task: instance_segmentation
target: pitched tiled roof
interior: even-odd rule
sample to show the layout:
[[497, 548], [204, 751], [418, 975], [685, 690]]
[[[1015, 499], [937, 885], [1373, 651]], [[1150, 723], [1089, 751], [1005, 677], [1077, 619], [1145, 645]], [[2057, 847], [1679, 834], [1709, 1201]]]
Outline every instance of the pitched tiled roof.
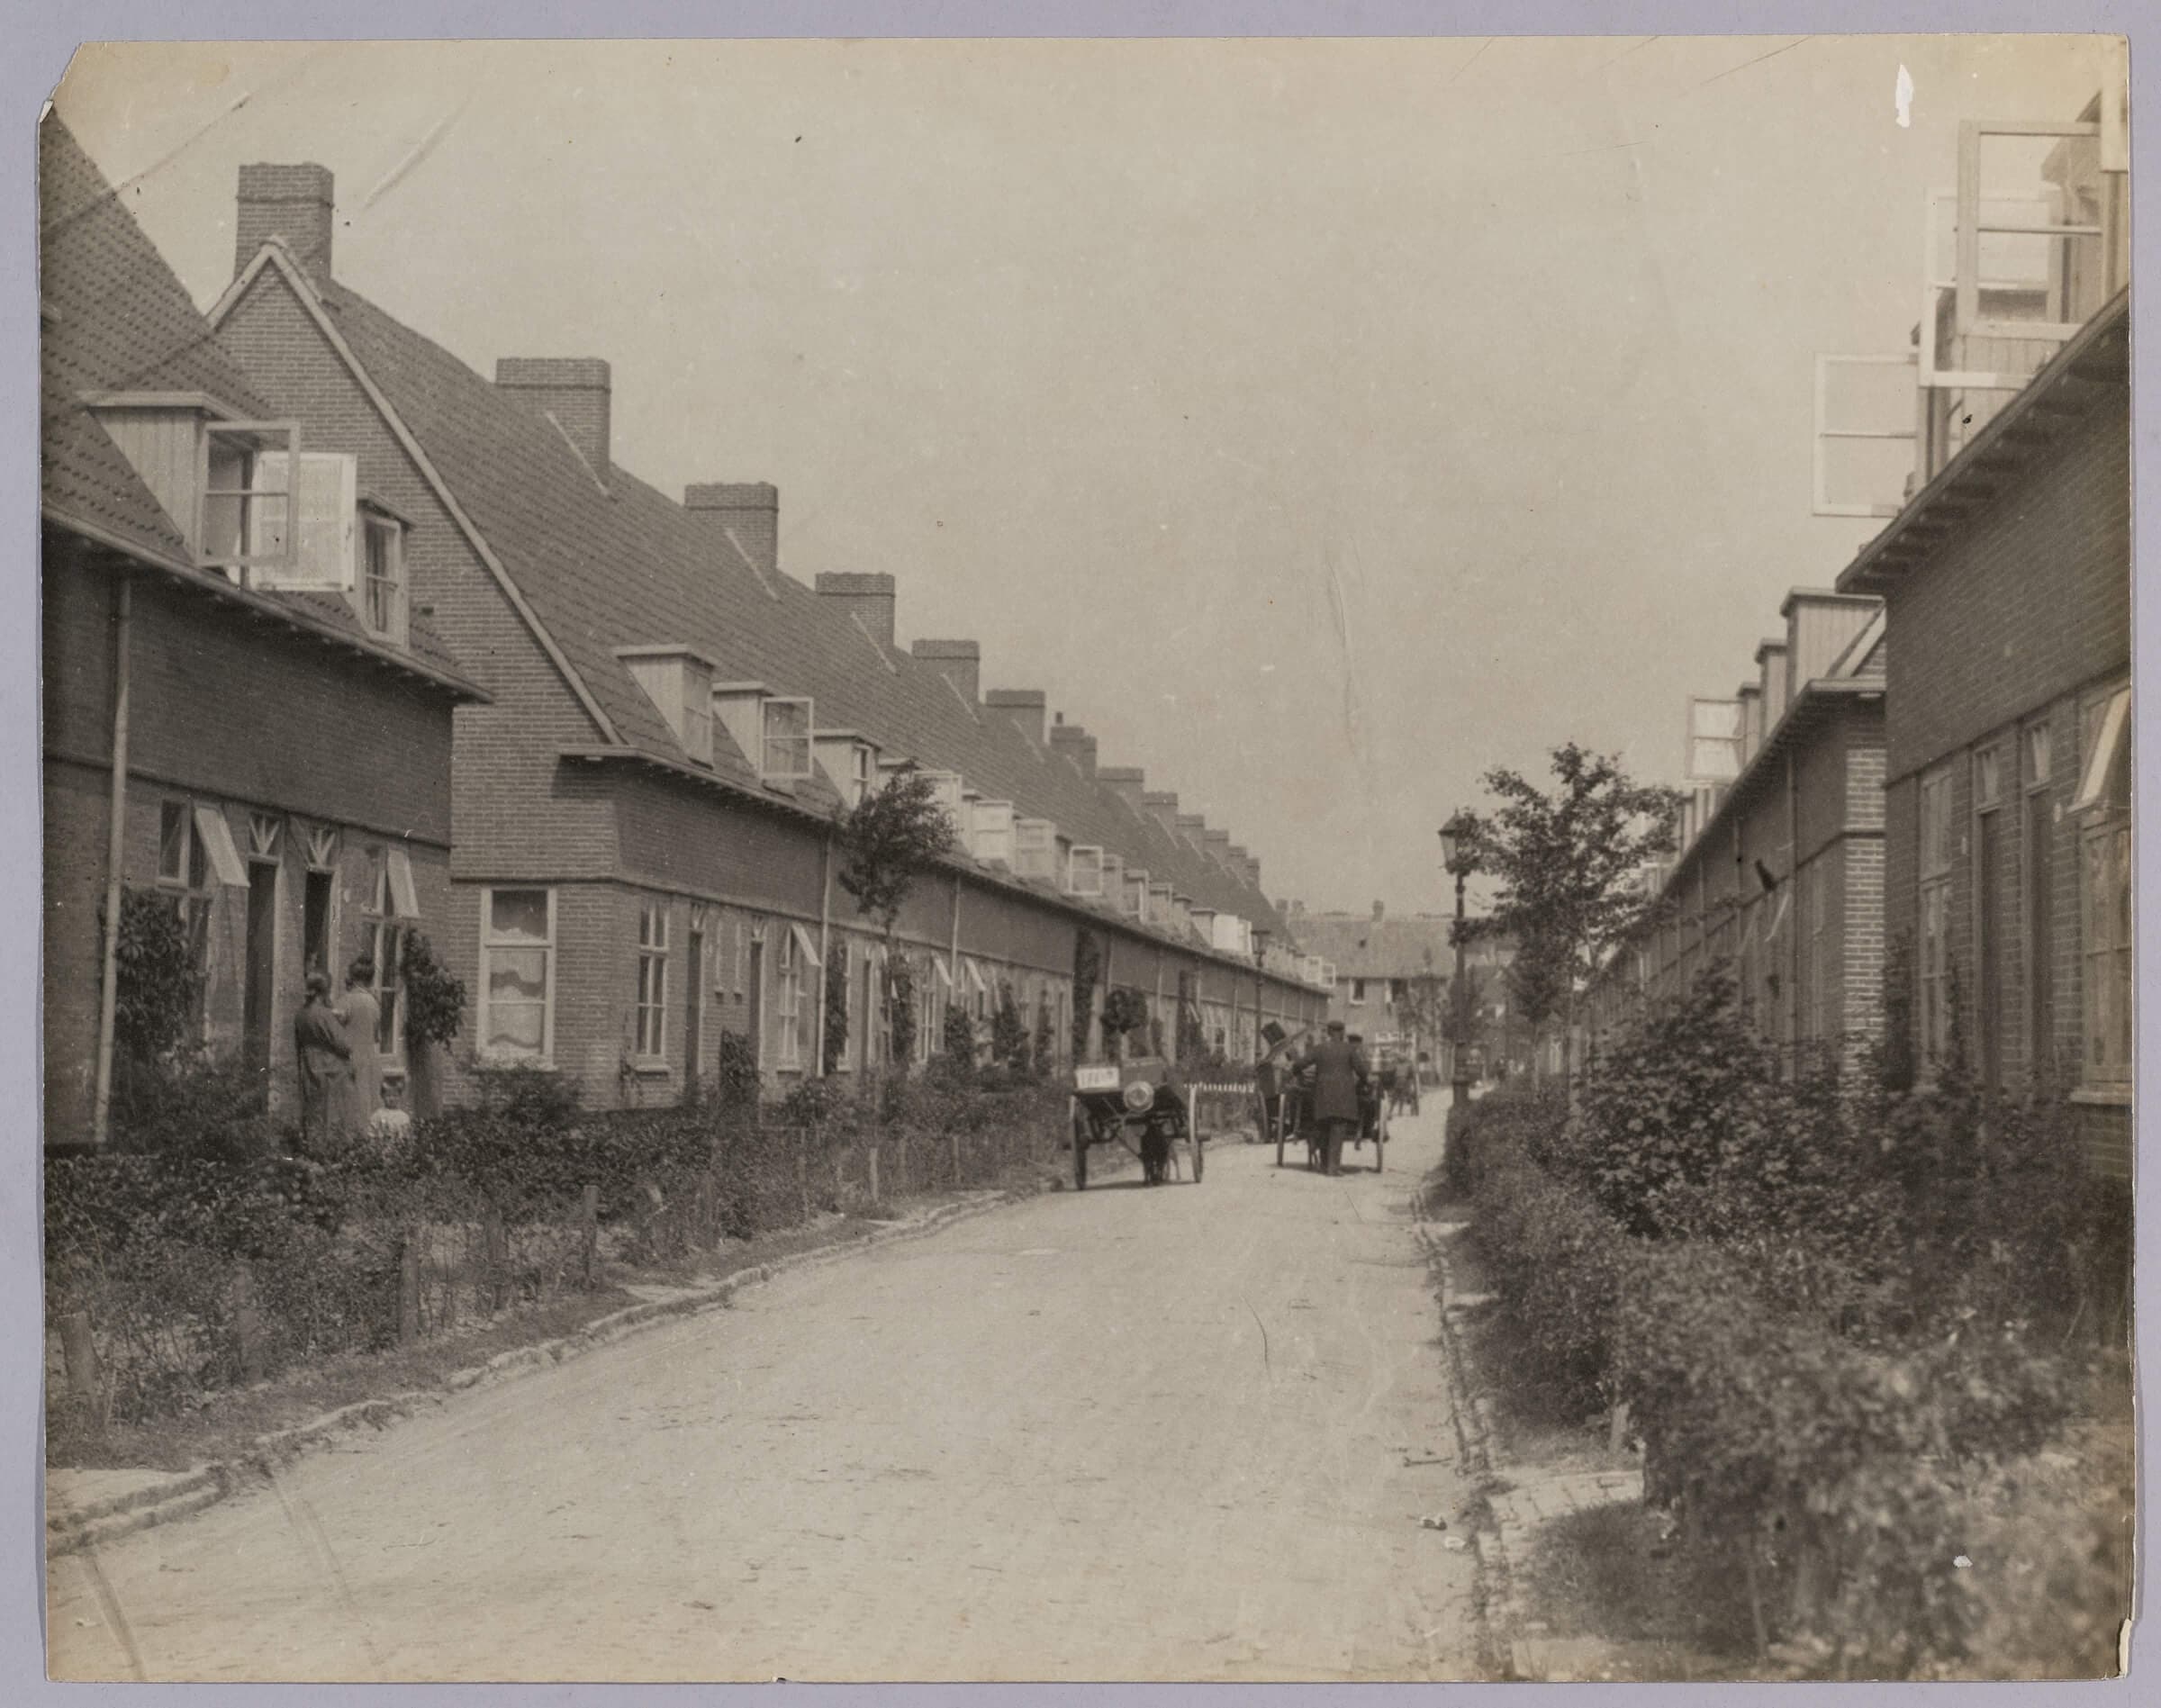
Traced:
[[1411, 977], [1428, 972], [1446, 976], [1452, 969], [1454, 951], [1449, 939], [1452, 918], [1441, 916], [1386, 917], [1377, 921], [1368, 915], [1301, 914], [1295, 924], [1304, 951], [1334, 962], [1339, 978]]
[[[184, 536], [81, 400], [85, 393], [201, 393], [241, 418], [267, 419], [271, 413], [115, 192], [56, 115], [47, 114], [40, 131], [41, 503], [55, 520], [240, 602], [280, 608], [304, 627], [390, 657], [395, 653], [369, 634], [345, 600], [301, 592], [248, 592], [194, 566]], [[426, 673], [475, 695], [457, 661], [424, 620], [409, 625], [411, 658]]]
[[[1099, 843], [1204, 905], [1279, 931], [1281, 924], [1260, 892], [1085, 775], [1071, 758], [1031, 743], [1008, 719], [963, 701], [937, 670], [908, 654], [884, 650], [846, 612], [786, 574], [763, 578], [718, 528], [617, 465], [600, 482], [557, 426], [527, 400], [502, 391], [464, 363], [340, 284], [308, 285], [281, 267], [285, 288], [312, 292], [364, 371], [403, 421], [624, 743], [656, 758], [682, 764], [688, 756], [616, 654], [619, 647], [681, 642], [712, 658], [724, 680], [760, 681], [774, 692], [812, 695], [819, 727], [857, 728], [892, 755], [960, 773], [988, 799], [1011, 799], [1021, 816], [1049, 818], [1076, 844]], [[716, 771], [742, 787], [759, 788], [751, 766], [716, 729]], [[817, 811], [836, 800], [822, 776], [798, 800]]]

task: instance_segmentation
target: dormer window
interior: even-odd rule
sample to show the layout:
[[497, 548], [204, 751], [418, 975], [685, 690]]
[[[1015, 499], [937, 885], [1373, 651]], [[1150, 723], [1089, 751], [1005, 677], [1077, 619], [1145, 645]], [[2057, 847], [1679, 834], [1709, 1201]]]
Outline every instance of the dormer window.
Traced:
[[1015, 825], [1015, 868], [1019, 876], [1055, 881], [1057, 849], [1056, 827], [1053, 821], [1041, 818], [1018, 818]]
[[1148, 923], [1159, 925], [1168, 924], [1171, 917], [1172, 887], [1169, 882], [1153, 883], [1149, 886], [1147, 907], [1144, 918]]
[[717, 683], [712, 690], [713, 709], [725, 727], [766, 782], [784, 783], [807, 780], [813, 774], [813, 702], [809, 698], [771, 696], [761, 682]]
[[853, 809], [883, 786], [876, 747], [852, 729], [822, 729], [814, 732], [814, 752], [818, 764], [846, 807]]
[[761, 773], [767, 781], [802, 781], [812, 776], [812, 700], [808, 698], [775, 698], [764, 701]]
[[1102, 884], [1104, 850], [1099, 845], [1081, 845], [1072, 847], [1071, 860], [1071, 890], [1074, 895], [1083, 897], [1100, 897], [1103, 893]]
[[1102, 856], [1102, 878], [1100, 896], [1115, 906], [1124, 889], [1124, 863], [1122, 856], [1107, 850]]
[[1001, 800], [984, 800], [976, 802], [972, 813], [973, 833], [972, 853], [978, 861], [1011, 866], [1014, 852], [1014, 815], [1012, 802]]
[[945, 816], [956, 842], [966, 842], [966, 830], [963, 811], [963, 782], [959, 773], [927, 771], [921, 773], [929, 785], [932, 798]]
[[296, 495], [292, 476], [300, 433], [296, 423], [203, 422], [200, 440], [203, 474], [195, 540], [198, 565], [220, 569], [245, 586], [252, 571], [277, 572], [293, 568], [300, 535], [294, 525]]
[[710, 660], [685, 645], [663, 644], [619, 649], [617, 655], [623, 660], [634, 679], [668, 724], [690, 760], [709, 766], [713, 763], [714, 694], [712, 685], [713, 666]]
[[1146, 901], [1149, 886], [1148, 874], [1144, 869], [1134, 869], [1126, 872], [1124, 890], [1119, 899], [1121, 912], [1137, 919], [1145, 917]]

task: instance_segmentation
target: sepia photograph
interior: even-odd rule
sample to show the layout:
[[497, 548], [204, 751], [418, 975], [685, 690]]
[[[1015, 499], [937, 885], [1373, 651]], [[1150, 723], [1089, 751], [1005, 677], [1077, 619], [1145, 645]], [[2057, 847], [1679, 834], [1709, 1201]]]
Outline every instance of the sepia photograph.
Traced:
[[15, 136], [37, 158], [40, 1164], [44, 1669], [51, 1680], [140, 1684], [2060, 1681], [2129, 1667], [2136, 1543], [2130, 52], [2120, 35], [1857, 35], [90, 41]]

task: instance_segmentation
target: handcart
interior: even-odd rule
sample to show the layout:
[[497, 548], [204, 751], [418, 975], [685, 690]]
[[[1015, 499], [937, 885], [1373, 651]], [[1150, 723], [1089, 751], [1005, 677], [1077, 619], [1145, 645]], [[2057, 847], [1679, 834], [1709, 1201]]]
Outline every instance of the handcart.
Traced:
[[1204, 1163], [1203, 1146], [1197, 1122], [1193, 1122], [1191, 1095], [1171, 1062], [1159, 1057], [1142, 1057], [1121, 1062], [1077, 1065], [1073, 1071], [1072, 1125], [1073, 1179], [1077, 1190], [1088, 1185], [1089, 1151], [1092, 1145], [1117, 1143], [1141, 1155], [1136, 1141], [1153, 1122], [1175, 1133], [1185, 1143], [1194, 1183], [1201, 1180]]

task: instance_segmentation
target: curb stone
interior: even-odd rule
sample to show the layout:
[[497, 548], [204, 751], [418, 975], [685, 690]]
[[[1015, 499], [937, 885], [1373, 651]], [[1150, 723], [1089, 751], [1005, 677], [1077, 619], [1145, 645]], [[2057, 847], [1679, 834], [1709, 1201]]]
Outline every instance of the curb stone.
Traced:
[[640, 1303], [603, 1316], [566, 1335], [497, 1354], [483, 1364], [454, 1371], [437, 1387], [356, 1402], [301, 1423], [259, 1436], [249, 1450], [183, 1474], [175, 1481], [93, 1502], [62, 1514], [47, 1511], [47, 1558], [56, 1559], [189, 1516], [273, 1476], [277, 1469], [360, 1427], [384, 1429], [422, 1407], [444, 1405], [453, 1395], [556, 1365], [664, 1322], [728, 1306], [737, 1292], [797, 1270], [822, 1267], [878, 1246], [921, 1237], [1036, 1195], [1044, 1188], [1038, 1183], [984, 1192], [971, 1199], [941, 1206], [913, 1221], [870, 1230], [853, 1238], [737, 1270], [709, 1286], [671, 1299]]
[[[1457, 1400], [1451, 1414], [1462, 1461], [1477, 1483], [1486, 1484], [1496, 1474], [1493, 1450], [1498, 1433], [1490, 1397], [1472, 1395], [1468, 1360], [1461, 1342], [1474, 1297], [1482, 1304], [1485, 1296], [1468, 1296], [1458, 1292], [1442, 1239], [1433, 1230], [1422, 1193], [1415, 1197], [1415, 1232], [1442, 1287], [1441, 1343]], [[1489, 1514], [1470, 1540], [1478, 1568], [1480, 1614], [1484, 1627], [1484, 1647], [1490, 1660], [1506, 1660], [1495, 1669], [1505, 1680], [1522, 1676], [1515, 1655], [1519, 1644], [1506, 1634], [1522, 1629], [1527, 1615], [1500, 1533], [1493, 1521]]]

